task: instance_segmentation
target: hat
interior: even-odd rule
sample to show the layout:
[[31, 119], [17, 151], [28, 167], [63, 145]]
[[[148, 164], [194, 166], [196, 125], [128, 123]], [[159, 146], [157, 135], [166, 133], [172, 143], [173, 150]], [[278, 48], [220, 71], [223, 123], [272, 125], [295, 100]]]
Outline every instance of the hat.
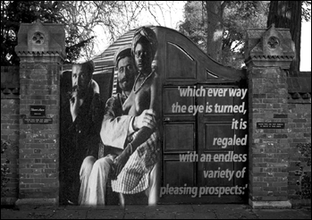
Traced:
[[133, 53], [136, 46], [136, 44], [142, 39], [140, 38], [145, 38], [150, 44], [152, 51], [152, 56], [153, 58], [157, 50], [158, 44], [157, 38], [155, 33], [151, 28], [142, 26], [144, 27], [140, 27], [135, 33], [132, 42], [132, 51]]
[[119, 60], [127, 56], [130, 56], [131, 58], [131, 45], [129, 44], [127, 45], [126, 45], [122, 47], [121, 46], [115, 54], [114, 57], [114, 63], [117, 68], [118, 64]]

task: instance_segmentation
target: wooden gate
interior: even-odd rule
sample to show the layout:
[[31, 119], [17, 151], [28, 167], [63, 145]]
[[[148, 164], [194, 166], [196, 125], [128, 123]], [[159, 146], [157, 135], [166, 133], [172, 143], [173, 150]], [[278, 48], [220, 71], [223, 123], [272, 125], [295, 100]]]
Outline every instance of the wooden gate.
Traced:
[[[244, 71], [240, 71], [220, 65], [207, 56], [185, 36], [173, 30], [162, 27], [156, 27], [155, 30], [158, 36], [159, 46], [157, 56], [157, 62], [158, 72], [162, 80], [162, 127], [163, 131], [162, 150], [162, 183], [160, 191], [161, 198], [160, 202], [164, 204], [191, 203], [247, 203], [248, 178], [247, 173], [247, 154], [248, 150], [247, 141], [247, 89], [245, 88]], [[229, 142], [232, 137], [233, 144]]]

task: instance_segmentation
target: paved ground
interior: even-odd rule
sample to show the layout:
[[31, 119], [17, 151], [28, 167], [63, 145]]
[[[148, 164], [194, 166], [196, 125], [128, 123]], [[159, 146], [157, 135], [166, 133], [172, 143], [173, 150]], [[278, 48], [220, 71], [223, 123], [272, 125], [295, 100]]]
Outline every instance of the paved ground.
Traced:
[[299, 209], [252, 209], [247, 205], [223, 205], [162, 205], [153, 207], [143, 206], [127, 206], [124, 208], [117, 206], [107, 206], [104, 208], [90, 209], [92, 208], [83, 208], [75, 206], [51, 207], [40, 207], [28, 209], [14, 210], [16, 209], [1, 208], [1, 219], [192, 219], [196, 218], [201, 219], [311, 219], [311, 209], [307, 207]]

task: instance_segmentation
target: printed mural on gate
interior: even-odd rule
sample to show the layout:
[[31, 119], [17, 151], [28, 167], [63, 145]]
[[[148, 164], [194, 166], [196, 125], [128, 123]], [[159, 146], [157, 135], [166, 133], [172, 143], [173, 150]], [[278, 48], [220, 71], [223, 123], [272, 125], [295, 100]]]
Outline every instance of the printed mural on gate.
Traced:
[[[124, 39], [117, 40], [108, 50], [113, 56], [106, 58], [106, 65], [111, 67], [100, 71], [98, 64], [102, 57], [93, 59], [95, 68], [86, 68], [79, 72], [75, 66], [63, 72], [61, 84], [62, 95], [61, 132], [61, 199], [63, 203], [71, 202], [75, 200], [77, 204], [82, 203], [89, 205], [111, 204], [110, 200], [116, 200], [119, 196], [114, 190], [113, 181], [108, 178], [107, 193], [109, 198], [105, 199], [94, 196], [88, 203], [81, 198], [83, 184], [69, 187], [74, 182], [80, 183], [82, 177], [78, 177], [80, 165], [88, 155], [80, 155], [78, 160], [74, 157], [77, 153], [68, 153], [71, 145], [81, 154], [80, 145], [94, 146], [91, 154], [94, 158], [91, 163], [98, 164], [103, 160], [103, 151], [105, 155], [121, 147], [109, 141], [107, 136], [114, 134], [107, 130], [106, 135], [102, 136], [103, 126], [102, 120], [96, 117], [108, 113], [100, 111], [106, 101], [106, 112], [113, 99], [109, 99], [110, 96], [119, 97], [121, 103], [115, 103], [113, 114], [122, 120], [128, 114], [123, 110], [122, 116], [118, 106], [125, 106], [142, 86], [131, 86], [132, 90], [127, 96], [122, 89], [123, 85], [117, 80], [123, 80], [121, 71], [126, 69], [118, 66], [123, 58], [128, 56], [125, 51], [120, 52], [127, 44], [131, 50], [130, 56], [135, 67], [128, 63], [129, 72], [133, 67], [137, 71], [134, 75], [134, 83], [153, 86], [153, 82], [150, 75], [154, 73], [158, 75], [157, 88], [157, 103], [164, 103], [156, 106], [164, 108], [158, 110], [157, 128], [164, 136], [155, 135], [164, 142], [162, 146], [163, 160], [159, 162], [159, 174], [155, 175], [159, 182], [156, 201], [161, 202], [163, 198], [169, 198], [179, 196], [185, 196], [199, 202], [195, 199], [209, 196], [216, 199], [227, 196], [238, 196], [241, 202], [246, 198], [248, 186], [247, 181], [247, 139], [247, 88], [239, 88], [233, 79], [232, 85], [218, 87], [207, 84], [195, 86], [191, 84], [184, 86], [180, 85], [167, 89], [166, 84], [167, 80], [166, 67], [162, 59], [169, 59], [175, 62], [181, 59], [198, 59], [187, 51], [194, 45], [187, 42], [188, 47], [170, 43], [173, 47], [166, 47], [166, 40], [157, 38], [154, 32], [158, 28], [140, 27], [124, 35]], [[79, 107], [77, 119], [72, 120], [75, 109], [76, 101], [70, 101], [82, 80], [78, 79], [86, 72], [92, 73], [87, 77], [92, 86], [90, 100], [80, 106], [83, 116], [79, 117]], [[173, 121], [163, 123], [161, 118], [169, 115], [175, 117], [181, 115], [189, 118], [180, 122], [187, 123], [190, 118], [192, 130], [185, 130]], [[104, 87], [99, 79], [104, 76], [103, 72], [110, 70], [113, 75], [115, 87], [111, 85]], [[188, 140], [189, 146], [178, 146], [176, 142], [171, 142], [171, 134], [178, 138], [192, 136]], [[145, 182], [139, 179], [138, 186], [124, 193], [126, 197], [144, 191], [146, 187], [138, 187]], [[140, 65], [144, 66], [149, 52], [151, 52], [151, 57], [147, 68], [151, 73], [141, 80], [142, 73]], [[172, 174], [169, 167], [185, 167], [183, 166], [193, 167], [187, 178], [183, 177], [186, 173], [181, 170]], [[200, 116], [206, 119], [212, 117], [216, 120], [221, 120], [221, 126], [216, 122], [212, 124], [202, 124], [199, 120]], [[136, 54], [137, 42], [147, 43], [147, 50]], [[89, 177], [88, 185], [96, 188], [99, 180]], [[200, 138], [196, 137], [197, 129], [201, 129], [201, 134], [206, 140], [199, 144]], [[95, 127], [100, 130], [100, 136], [88, 133]], [[167, 159], [171, 149], [175, 149], [175, 159]], [[189, 40], [184, 36], [174, 32], [169, 35], [178, 35], [186, 42]], [[172, 55], [172, 59], [167, 57], [160, 59], [162, 53]], [[120, 131], [112, 127], [113, 131], [118, 135]], [[147, 203], [150, 199], [145, 197], [141, 200]], [[190, 72], [190, 76], [203, 74]], [[178, 73], [183, 81], [183, 72]], [[226, 117], [226, 121], [222, 121], [221, 117]], [[174, 54], [170, 50], [178, 50]], [[151, 91], [143, 87], [147, 91], [149, 95]], [[120, 144], [126, 148], [128, 144]], [[190, 71], [200, 71], [195, 68]], [[111, 95], [104, 97], [103, 93]], [[139, 154], [138, 158], [145, 157]], [[140, 200], [139, 197], [131, 200]], [[116, 120], [112, 116], [110, 120]], [[67, 158], [69, 154], [73, 158]], [[172, 162], [175, 166], [169, 166]], [[153, 142], [151, 138], [147, 141]], [[71, 190], [77, 192], [72, 194]], [[140, 147], [145, 151], [144, 146]], [[121, 59], [117, 57], [121, 54]], [[161, 155], [155, 157], [160, 158]]]

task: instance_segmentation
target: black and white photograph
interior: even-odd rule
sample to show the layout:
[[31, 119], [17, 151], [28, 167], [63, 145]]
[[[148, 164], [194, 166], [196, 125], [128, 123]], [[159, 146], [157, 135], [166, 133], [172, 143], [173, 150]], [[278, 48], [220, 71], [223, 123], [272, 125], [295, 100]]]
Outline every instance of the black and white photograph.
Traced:
[[153, 219], [157, 218], [174, 219], [311, 219], [311, 1], [1, 1], [1, 219], [96, 219]]

